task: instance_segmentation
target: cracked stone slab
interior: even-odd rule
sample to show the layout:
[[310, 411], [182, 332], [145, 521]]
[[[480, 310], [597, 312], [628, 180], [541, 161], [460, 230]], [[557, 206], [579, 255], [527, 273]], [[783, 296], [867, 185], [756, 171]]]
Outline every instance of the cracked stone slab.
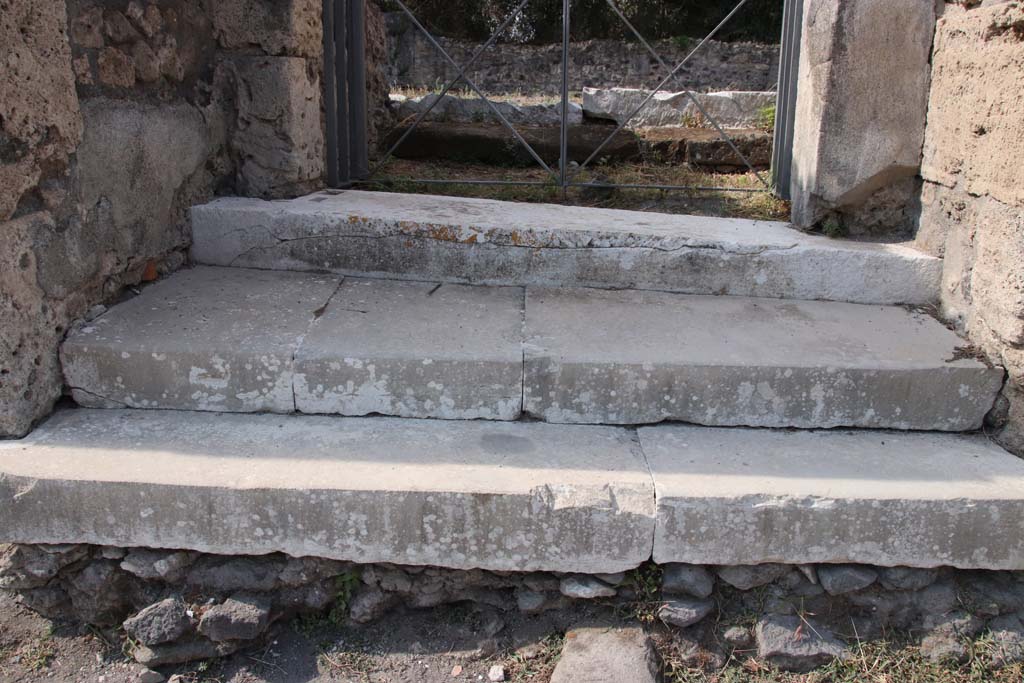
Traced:
[[201, 267], [182, 271], [145, 289], [140, 296], [110, 309], [105, 315], [74, 330], [62, 346], [61, 355], [66, 380], [77, 403], [90, 407], [159, 408], [239, 412], [292, 412], [295, 408], [293, 393], [293, 358], [317, 311], [325, 306], [341, 280], [337, 276]]
[[931, 568], [942, 566], [1004, 570], [1024, 570], [1024, 538], [1019, 531], [1024, 514], [1024, 462], [997, 447], [982, 436], [858, 431], [780, 431], [664, 425], [639, 429], [641, 443], [655, 481], [658, 515], [653, 559], [657, 562], [728, 565], [842, 563]]
[[327, 270], [350, 275], [406, 276], [412, 279], [504, 285], [535, 285], [646, 289], [688, 293], [847, 301], [865, 303], [928, 303], [938, 297], [942, 261], [907, 246], [849, 242], [801, 233], [782, 223], [423, 195], [329, 190], [293, 200], [277, 201], [226, 197], [192, 209], [193, 259], [202, 264], [288, 270]]
[[306, 337], [296, 359], [295, 394], [297, 409], [305, 413], [356, 415], [376, 414], [423, 418], [513, 420], [519, 418], [522, 402], [522, 325], [524, 294], [522, 288], [492, 287], [401, 281], [348, 278]]
[[963, 431], [979, 428], [1002, 386], [1003, 369], [991, 368], [962, 351], [965, 342], [931, 317], [902, 308], [841, 303], [679, 295], [655, 292], [527, 288], [524, 411], [552, 423], [643, 424], [671, 420], [718, 426], [825, 428], [843, 426], [913, 430]]
[[0, 442], [0, 541], [24, 543], [88, 543], [126, 547], [173, 548], [220, 554], [256, 555], [275, 552], [367, 563], [383, 562], [468, 569], [613, 573], [634, 568], [651, 557], [655, 506], [653, 483], [633, 431], [606, 427], [573, 427], [526, 423], [203, 413], [199, 412], [71, 409], [58, 412], [24, 440]]

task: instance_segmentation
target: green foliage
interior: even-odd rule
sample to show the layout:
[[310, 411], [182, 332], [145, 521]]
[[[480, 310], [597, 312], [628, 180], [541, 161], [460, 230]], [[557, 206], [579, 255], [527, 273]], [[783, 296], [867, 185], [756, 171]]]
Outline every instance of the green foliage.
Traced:
[[756, 127], [768, 132], [774, 132], [776, 115], [776, 105], [769, 105], [759, 110], [757, 116], [755, 125]]
[[828, 237], [835, 239], [842, 238], [847, 236], [847, 230], [840, 216], [833, 214], [825, 219], [822, 223], [822, 233]]
[[334, 601], [327, 617], [331, 623], [337, 626], [344, 624], [347, 618], [350, 602], [353, 595], [360, 582], [357, 572], [349, 571], [334, 578]]

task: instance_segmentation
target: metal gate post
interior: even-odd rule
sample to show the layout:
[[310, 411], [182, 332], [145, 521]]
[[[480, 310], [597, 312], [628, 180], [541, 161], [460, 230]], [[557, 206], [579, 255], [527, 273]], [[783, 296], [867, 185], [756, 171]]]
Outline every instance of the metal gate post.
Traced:
[[786, 200], [791, 199], [790, 186], [792, 175], [792, 165], [799, 62], [803, 15], [803, 0], [785, 0], [779, 69], [779, 73], [772, 163], [771, 167], [775, 195]]
[[563, 0], [563, 10], [561, 94], [561, 113], [559, 179], [563, 201], [567, 196], [567, 190], [569, 182], [568, 171], [569, 108], [569, 71], [570, 43], [570, 16], [571, 4], [570, 0]]
[[348, 88], [351, 180], [362, 180], [367, 178], [369, 171], [367, 129], [366, 64], [365, 54], [366, 44], [365, 11], [365, 0], [349, 0], [348, 29]]

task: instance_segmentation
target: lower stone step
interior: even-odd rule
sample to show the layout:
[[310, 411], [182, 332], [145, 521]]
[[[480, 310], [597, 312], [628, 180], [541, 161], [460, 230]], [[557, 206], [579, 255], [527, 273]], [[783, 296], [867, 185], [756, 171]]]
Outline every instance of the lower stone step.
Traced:
[[675, 420], [707, 425], [812, 428], [850, 427], [956, 431], [979, 429], [1002, 384], [1003, 372], [974, 358], [956, 335], [927, 315], [900, 308], [837, 303], [681, 295], [655, 292], [472, 286], [224, 268], [201, 267], [176, 274], [71, 333], [61, 349], [65, 377], [76, 401], [85, 406], [223, 411], [363, 415], [377, 414], [421, 418], [515, 420], [524, 412], [549, 422], [632, 425]]
[[977, 436], [875, 432], [804, 432], [664, 426], [639, 429], [516, 423], [70, 409], [59, 412], [24, 440], [0, 442], [0, 542], [101, 545], [182, 549], [229, 555], [279, 553], [359, 562], [515, 571], [615, 573], [647, 561], [726, 565], [859, 563], [888, 566], [1024, 569], [1024, 463]]

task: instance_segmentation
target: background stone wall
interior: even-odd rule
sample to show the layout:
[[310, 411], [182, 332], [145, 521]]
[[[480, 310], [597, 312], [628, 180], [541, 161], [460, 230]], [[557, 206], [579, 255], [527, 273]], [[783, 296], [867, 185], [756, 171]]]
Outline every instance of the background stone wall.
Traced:
[[1005, 388], [1001, 414], [992, 421], [1000, 442], [1024, 456], [1024, 182], [1020, 164], [1024, 154], [1024, 3], [1018, 1], [989, 3], [968, 9], [959, 3], [947, 5], [939, 23], [932, 57], [933, 69], [921, 175], [923, 179], [921, 222], [917, 246], [945, 258], [941, 302], [944, 315], [956, 322], [982, 350], [1008, 367], [1010, 378]]
[[0, 436], [20, 436], [51, 409], [63, 386], [56, 350], [71, 320], [87, 315], [92, 306], [115, 299], [125, 288], [183, 264], [188, 243], [187, 207], [221, 193], [275, 197], [304, 193], [322, 185], [324, 153], [321, 95], [321, 3], [314, 0], [0, 0], [0, 125], [0, 311]]
[[[732, 43], [711, 41], [700, 50], [665, 89], [680, 90], [678, 83], [697, 91], [729, 90], [764, 91], [776, 90], [779, 64], [779, 46], [745, 42]], [[483, 91], [494, 94], [515, 93], [558, 95], [561, 83], [561, 44], [529, 45], [504, 43], [492, 47], [466, 72]], [[571, 90], [580, 91], [584, 87], [653, 87], [666, 75], [639, 43], [614, 40], [593, 40], [572, 44], [570, 68]], [[386, 13], [388, 36], [388, 80], [392, 86], [433, 89], [453, 78], [457, 73], [402, 13]], [[680, 62], [699, 41], [686, 44], [663, 39], [652, 44], [672, 67]], [[459, 65], [465, 65], [481, 44], [439, 37], [438, 41]]]

